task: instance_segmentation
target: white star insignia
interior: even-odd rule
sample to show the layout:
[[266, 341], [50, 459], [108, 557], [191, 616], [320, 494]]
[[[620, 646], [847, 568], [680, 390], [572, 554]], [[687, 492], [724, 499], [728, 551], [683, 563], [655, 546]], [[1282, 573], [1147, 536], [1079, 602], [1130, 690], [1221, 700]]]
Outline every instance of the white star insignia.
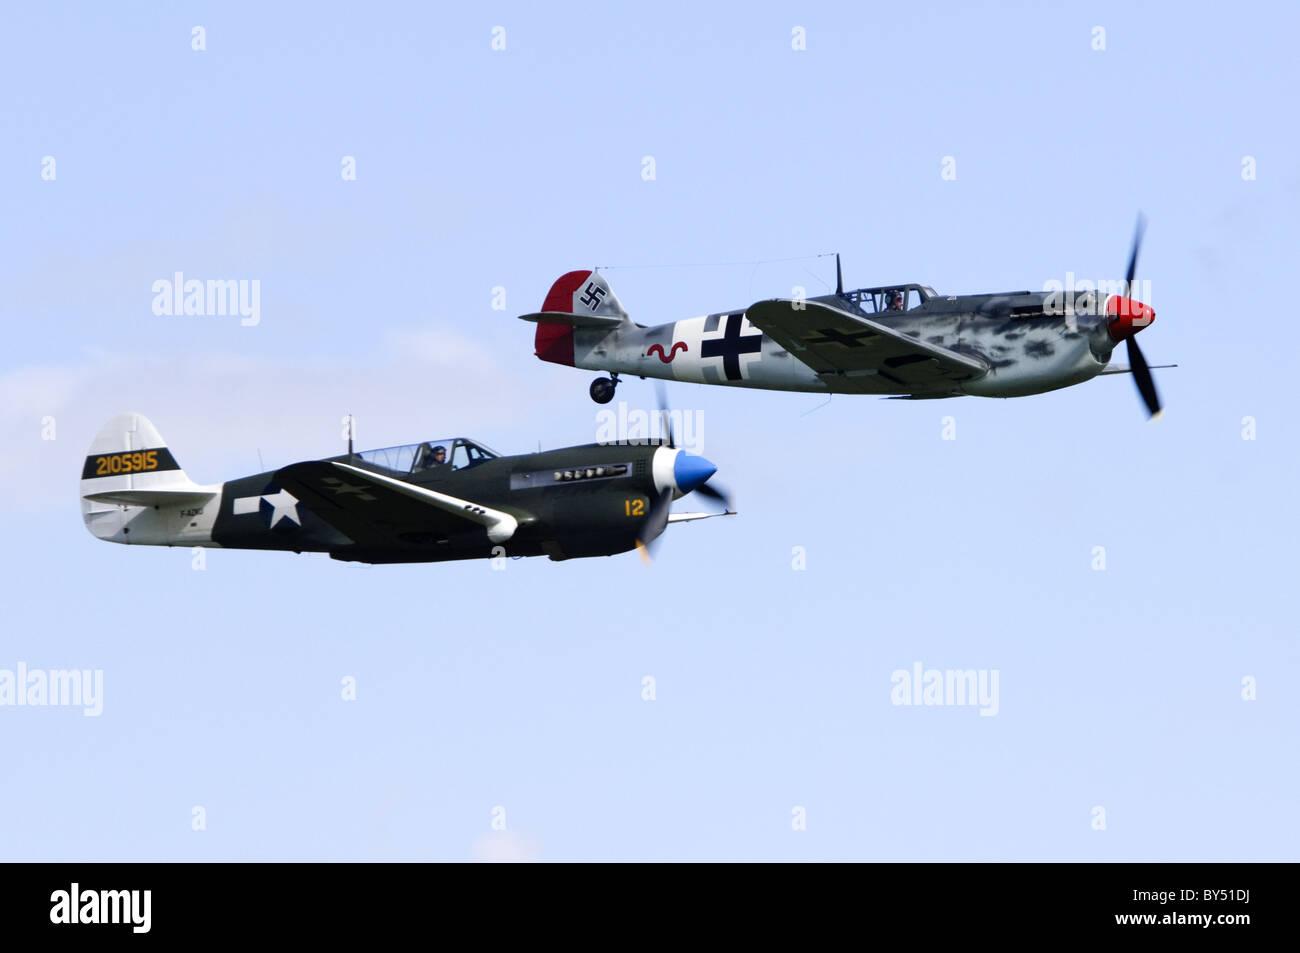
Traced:
[[271, 515], [270, 528], [274, 528], [281, 518], [286, 518], [301, 526], [301, 522], [297, 510], [298, 500], [286, 490], [281, 489], [276, 495], [265, 495], [261, 498], [273, 505], [273, 511]]
[[265, 501], [271, 504], [273, 508], [269, 527], [274, 528], [281, 519], [288, 519], [301, 527], [301, 522], [297, 509], [299, 501], [286, 490], [282, 489], [275, 494], [236, 498], [232, 505], [232, 512], [236, 515], [259, 514], [261, 501]]

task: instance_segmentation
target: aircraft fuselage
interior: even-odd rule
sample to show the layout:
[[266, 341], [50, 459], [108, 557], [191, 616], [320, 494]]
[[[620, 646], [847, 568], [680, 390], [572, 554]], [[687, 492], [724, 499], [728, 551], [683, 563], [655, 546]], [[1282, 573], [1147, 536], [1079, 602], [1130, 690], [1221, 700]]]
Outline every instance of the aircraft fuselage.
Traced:
[[[1083, 312], [1050, 310], [1059, 303], [1047, 293], [1016, 292], [1011, 294], [933, 297], [907, 311], [861, 311], [846, 296], [832, 295], [808, 299], [813, 302], [851, 311], [925, 342], [977, 358], [988, 367], [983, 375], [959, 382], [945, 382], [921, 388], [902, 386], [883, 375], [870, 382], [831, 373], [819, 373], [799, 360], [799, 356], [749, 323], [742, 308], [651, 327], [575, 328], [573, 365], [585, 369], [698, 383], [790, 391], [941, 397], [957, 396], [1014, 397], [1041, 393], [1086, 381], [1105, 370], [1114, 344], [1105, 332], [1105, 295]], [[833, 342], [846, 348], [858, 346], [852, 334], [838, 334]]]

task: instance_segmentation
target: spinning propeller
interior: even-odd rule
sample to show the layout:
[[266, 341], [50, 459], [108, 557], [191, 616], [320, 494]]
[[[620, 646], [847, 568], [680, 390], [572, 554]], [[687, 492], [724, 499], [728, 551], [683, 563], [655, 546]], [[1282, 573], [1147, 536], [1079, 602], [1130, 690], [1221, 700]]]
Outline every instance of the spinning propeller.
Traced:
[[656, 542], [668, 524], [672, 501], [676, 496], [694, 492], [722, 503], [727, 514], [732, 514], [730, 495], [723, 489], [710, 486], [708, 482], [717, 467], [702, 457], [677, 450], [669, 411], [662, 383], [656, 381], [656, 388], [660, 415], [665, 437], [665, 447], [676, 454], [672, 464], [673, 486], [665, 487], [651, 503], [648, 513], [637, 531], [636, 547], [647, 564], [651, 561]]
[[1128, 263], [1123, 296], [1112, 296], [1108, 301], [1107, 310], [1111, 316], [1107, 329], [1112, 341], [1125, 340], [1131, 372], [1140, 395], [1148, 410], [1151, 419], [1157, 419], [1162, 411], [1151, 370], [1135, 339], [1136, 334], [1154, 320], [1155, 313], [1150, 307], [1131, 298], [1136, 271], [1138, 256], [1145, 227], [1145, 219], [1139, 215]]

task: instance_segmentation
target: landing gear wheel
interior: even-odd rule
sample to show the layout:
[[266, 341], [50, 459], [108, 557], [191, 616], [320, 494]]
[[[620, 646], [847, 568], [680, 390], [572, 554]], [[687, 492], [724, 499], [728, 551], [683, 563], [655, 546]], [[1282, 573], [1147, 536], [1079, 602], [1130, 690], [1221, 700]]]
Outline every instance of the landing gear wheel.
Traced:
[[608, 404], [613, 398], [616, 390], [617, 380], [604, 377], [594, 379], [590, 386], [589, 391], [592, 400], [600, 404]]

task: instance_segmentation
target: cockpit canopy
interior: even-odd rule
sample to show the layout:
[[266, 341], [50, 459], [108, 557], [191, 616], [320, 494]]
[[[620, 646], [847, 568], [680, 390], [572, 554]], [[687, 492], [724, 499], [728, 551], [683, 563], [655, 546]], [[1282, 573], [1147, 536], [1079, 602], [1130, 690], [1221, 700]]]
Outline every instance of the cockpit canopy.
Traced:
[[452, 471], [470, 468], [501, 455], [468, 438], [447, 438], [400, 446], [364, 451], [356, 455], [368, 464], [399, 474], [412, 474], [432, 471], [441, 467], [449, 467]]
[[931, 287], [917, 284], [905, 284], [895, 286], [860, 289], [844, 292], [841, 296], [856, 304], [864, 313], [899, 313], [922, 307], [925, 301], [937, 295]]

